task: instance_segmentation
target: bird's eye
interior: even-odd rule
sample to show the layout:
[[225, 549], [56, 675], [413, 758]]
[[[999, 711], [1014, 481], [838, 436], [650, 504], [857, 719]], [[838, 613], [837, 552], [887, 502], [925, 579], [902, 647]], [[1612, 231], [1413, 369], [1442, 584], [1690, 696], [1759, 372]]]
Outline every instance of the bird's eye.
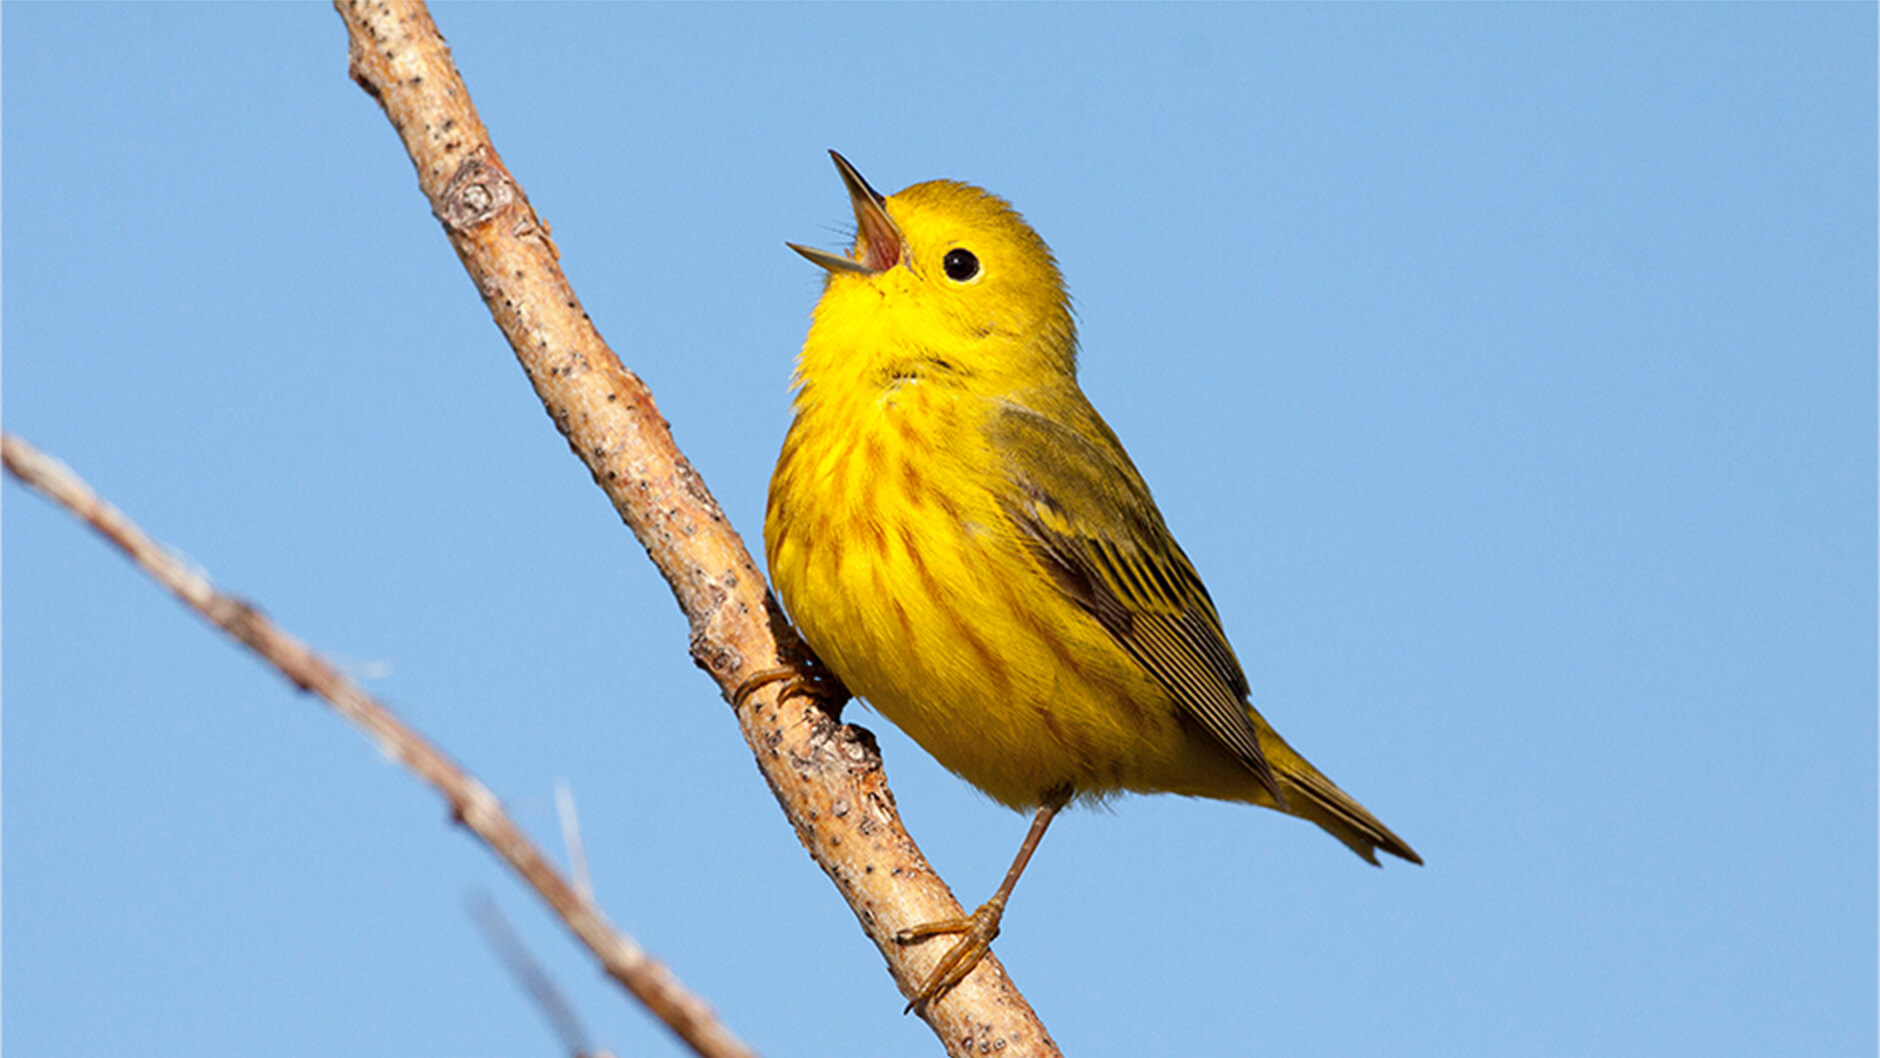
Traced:
[[971, 251], [961, 248], [955, 248], [947, 253], [943, 260], [943, 268], [948, 277], [957, 282], [964, 282], [978, 275], [980, 270], [980, 261]]

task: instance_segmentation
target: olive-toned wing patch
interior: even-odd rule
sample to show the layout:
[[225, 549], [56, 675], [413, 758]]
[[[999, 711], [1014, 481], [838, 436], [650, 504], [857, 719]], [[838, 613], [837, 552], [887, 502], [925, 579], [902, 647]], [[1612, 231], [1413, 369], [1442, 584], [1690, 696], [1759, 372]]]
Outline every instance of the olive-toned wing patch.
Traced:
[[1148, 489], [1110, 430], [1080, 397], [1063, 411], [1080, 419], [1074, 429], [1027, 407], [1008, 406], [993, 433], [1016, 488], [1010, 495], [1008, 514], [1037, 550], [1065, 592], [1098, 621], [1136, 661], [1158, 681], [1193, 719], [1251, 770], [1283, 806], [1286, 799], [1262, 751], [1244, 703], [1249, 686], [1222, 632], [1218, 614], [1194, 569], [1165, 526]]

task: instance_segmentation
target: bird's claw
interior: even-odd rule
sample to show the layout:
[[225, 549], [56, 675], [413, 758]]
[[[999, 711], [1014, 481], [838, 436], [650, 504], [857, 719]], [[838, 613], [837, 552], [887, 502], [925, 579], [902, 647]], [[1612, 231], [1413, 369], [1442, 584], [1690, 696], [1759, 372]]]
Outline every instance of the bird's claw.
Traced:
[[1003, 908], [989, 901], [970, 916], [940, 920], [896, 931], [896, 943], [907, 945], [938, 935], [963, 935], [941, 959], [910, 999], [903, 1013], [908, 1013], [932, 1003], [965, 979], [990, 952], [992, 942], [999, 934]]
[[805, 695], [830, 705], [838, 705], [848, 699], [850, 694], [838, 677], [813, 657], [761, 670], [744, 680], [734, 692], [732, 702], [734, 710], [742, 710], [749, 698], [764, 687], [780, 682], [784, 684], [778, 695], [779, 702], [797, 695]]

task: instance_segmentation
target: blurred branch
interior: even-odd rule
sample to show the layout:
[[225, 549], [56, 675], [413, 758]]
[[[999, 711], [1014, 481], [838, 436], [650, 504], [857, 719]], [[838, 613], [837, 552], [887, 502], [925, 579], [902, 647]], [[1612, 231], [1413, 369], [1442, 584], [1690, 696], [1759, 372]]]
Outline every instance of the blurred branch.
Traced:
[[616, 931], [597, 908], [580, 897], [505, 813], [489, 790], [305, 644], [286, 633], [245, 600], [217, 591], [211, 582], [151, 539], [124, 515], [102, 499], [64, 465], [11, 434], [0, 434], [0, 458], [9, 472], [88, 523], [176, 597], [268, 661], [299, 688], [319, 695], [346, 719], [367, 733], [383, 753], [443, 794], [455, 818], [479, 837], [548, 903], [613, 976], [698, 1053], [707, 1058], [745, 1058], [753, 1053], [719, 1022], [708, 1006], [630, 939]]
[[537, 1007], [554, 1032], [564, 1051], [574, 1058], [599, 1058], [591, 1047], [587, 1031], [563, 992], [536, 961], [494, 901], [487, 894], [476, 892], [466, 899], [467, 908], [501, 963], [517, 984]]
[[572, 791], [565, 781], [557, 781], [555, 789], [557, 812], [561, 826], [564, 846], [568, 856], [570, 873], [577, 890], [584, 900], [593, 902], [594, 892]]
[[[665, 577], [691, 626], [691, 656], [716, 680], [727, 701], [749, 677], [804, 653], [766, 590], [765, 579], [702, 480], [677, 447], [648, 390], [602, 340], [558, 266], [556, 247], [519, 184], [503, 165], [427, 10], [418, 2], [337, 1], [350, 36], [350, 76], [383, 107], [412, 158], [421, 189], [555, 424]], [[838, 888], [884, 956], [904, 995], [911, 995], [944, 953], [944, 946], [896, 944], [895, 931], [964, 913], [902, 827], [872, 737], [808, 696], [785, 697], [774, 684], [752, 696], [735, 715], [761, 771], [806, 848]], [[1055, 1055], [1049, 1036], [995, 959], [990, 958], [941, 1001], [921, 1007], [921, 1015], [953, 1054]]]

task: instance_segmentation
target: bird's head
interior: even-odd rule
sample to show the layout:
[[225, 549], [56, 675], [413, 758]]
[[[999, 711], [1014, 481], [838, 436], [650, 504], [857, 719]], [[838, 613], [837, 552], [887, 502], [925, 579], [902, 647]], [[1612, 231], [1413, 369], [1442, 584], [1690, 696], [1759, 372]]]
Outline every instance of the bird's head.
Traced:
[[847, 255], [790, 244], [793, 249], [830, 273], [809, 339], [879, 363], [868, 365], [881, 370], [949, 372], [1007, 385], [1042, 372], [1072, 377], [1075, 369], [1075, 329], [1060, 272], [1047, 245], [1005, 200], [974, 186], [950, 180], [923, 181], [887, 198], [877, 193], [841, 155], [831, 152], [850, 195], [857, 223], [856, 241]]

